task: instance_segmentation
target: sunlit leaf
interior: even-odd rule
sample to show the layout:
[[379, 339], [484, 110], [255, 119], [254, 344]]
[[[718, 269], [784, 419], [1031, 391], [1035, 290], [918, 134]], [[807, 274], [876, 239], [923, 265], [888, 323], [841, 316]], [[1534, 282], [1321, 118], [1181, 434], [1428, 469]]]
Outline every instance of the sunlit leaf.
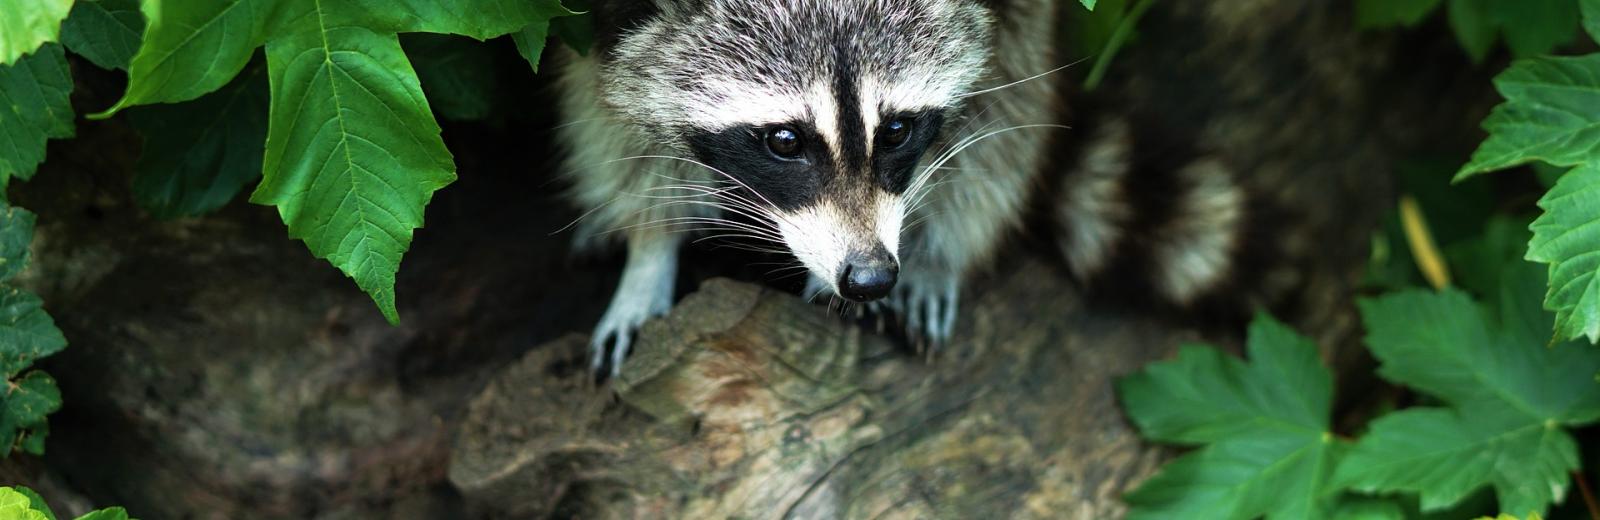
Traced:
[[6, 3], [4, 8], [0, 8], [0, 66], [12, 64], [24, 55], [31, 53], [46, 43], [57, 41], [62, 21], [68, 16], [73, 4], [73, 0], [28, 0], [20, 2], [12, 0]]
[[345, 26], [274, 40], [267, 49], [272, 101], [263, 180], [250, 199], [255, 203], [276, 205], [292, 237], [303, 240], [316, 256], [327, 259], [369, 293], [389, 321], [398, 322], [393, 283], [403, 254], [409, 247], [414, 229], [422, 225], [424, 210], [433, 193], [455, 179], [452, 156], [445, 148], [419, 82], [394, 35], [379, 34], [363, 28]]

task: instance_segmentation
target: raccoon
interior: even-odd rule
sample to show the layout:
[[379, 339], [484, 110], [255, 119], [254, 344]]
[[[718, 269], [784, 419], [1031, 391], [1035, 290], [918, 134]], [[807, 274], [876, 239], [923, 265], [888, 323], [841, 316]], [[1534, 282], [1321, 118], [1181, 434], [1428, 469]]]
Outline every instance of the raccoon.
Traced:
[[[594, 3], [597, 43], [587, 57], [568, 56], [560, 80], [571, 199], [585, 212], [576, 227], [580, 249], [625, 243], [627, 258], [616, 293], [593, 335], [591, 363], [597, 373], [618, 371], [641, 324], [671, 307], [683, 230], [742, 237], [790, 252], [809, 273], [809, 291], [874, 305], [901, 318], [909, 335], [937, 347], [951, 337], [965, 277], [994, 257], [1003, 237], [1020, 226], [1033, 193], [1044, 184], [1061, 186], [1061, 242], [1073, 271], [1088, 276], [1103, 271], [1135, 208], [1123, 202], [1127, 167], [1121, 126], [1096, 134], [1078, 166], [1049, 173], [1053, 135], [1062, 133], [1059, 63], [1054, 43], [1064, 0], [607, 0]], [[1201, 165], [1175, 176], [1204, 196], [1176, 198], [1171, 214], [1189, 217], [1199, 235], [1177, 225], [1164, 229], [1174, 238], [1158, 251], [1179, 268], [1159, 283], [1175, 299], [1192, 298], [1219, 276], [1233, 238], [1202, 232], [1238, 219], [1238, 197]]]

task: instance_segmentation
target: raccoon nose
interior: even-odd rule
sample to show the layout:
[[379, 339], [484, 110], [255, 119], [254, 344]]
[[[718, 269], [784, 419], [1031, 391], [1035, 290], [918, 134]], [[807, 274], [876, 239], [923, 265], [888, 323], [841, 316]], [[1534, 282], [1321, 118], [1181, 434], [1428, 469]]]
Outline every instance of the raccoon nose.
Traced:
[[877, 300], [887, 296], [897, 281], [898, 267], [895, 261], [885, 254], [878, 258], [873, 258], [862, 255], [853, 255], [847, 259], [842, 269], [838, 283], [840, 295], [851, 301], [862, 303]]

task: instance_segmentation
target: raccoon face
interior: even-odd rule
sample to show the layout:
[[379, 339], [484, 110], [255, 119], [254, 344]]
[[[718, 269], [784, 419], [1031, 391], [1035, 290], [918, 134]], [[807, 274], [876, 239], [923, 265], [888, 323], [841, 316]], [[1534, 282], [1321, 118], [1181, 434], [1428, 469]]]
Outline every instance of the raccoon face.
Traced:
[[989, 53], [990, 13], [970, 0], [656, 0], [657, 10], [626, 29], [602, 58], [602, 100], [658, 145], [686, 152], [747, 192], [748, 198], [763, 208], [789, 249], [815, 275], [848, 300], [863, 302], [885, 297], [897, 282], [901, 225], [920, 185], [918, 164], [983, 72]]

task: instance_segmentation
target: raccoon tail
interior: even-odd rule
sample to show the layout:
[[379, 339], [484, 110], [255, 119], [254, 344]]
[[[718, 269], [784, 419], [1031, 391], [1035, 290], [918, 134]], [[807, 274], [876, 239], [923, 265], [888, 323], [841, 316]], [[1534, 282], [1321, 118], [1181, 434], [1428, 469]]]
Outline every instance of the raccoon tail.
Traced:
[[1280, 211], [1262, 203], [1263, 198], [1252, 194], [1243, 177], [1220, 157], [1197, 152], [1179, 140], [1163, 140], [1141, 126], [1137, 140], [1128, 118], [1107, 118], [1065, 155], [1050, 207], [1056, 231], [1056, 245], [1072, 275], [1084, 285], [1092, 298], [1155, 305], [1192, 315], [1198, 312], [1208, 317], [1245, 318], [1258, 309], [1275, 309], [1288, 300], [1296, 282], [1290, 248], [1275, 228], [1284, 221]]

